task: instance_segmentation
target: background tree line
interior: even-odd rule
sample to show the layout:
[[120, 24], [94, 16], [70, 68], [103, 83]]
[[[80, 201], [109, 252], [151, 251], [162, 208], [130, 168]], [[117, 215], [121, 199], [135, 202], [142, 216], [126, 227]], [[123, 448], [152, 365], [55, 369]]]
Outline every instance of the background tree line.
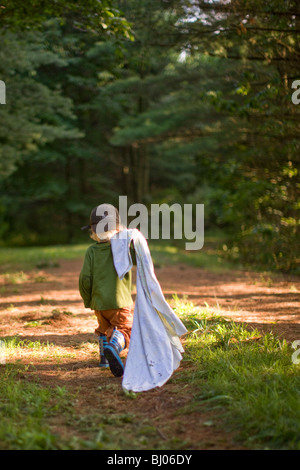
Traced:
[[102, 2], [58, 2], [51, 6], [30, 2], [9, 1], [0, 8], [2, 30], [0, 53], [0, 79], [5, 80], [7, 92], [6, 105], [0, 106], [0, 236], [3, 244], [40, 244], [77, 242], [82, 235], [79, 229], [87, 220], [91, 208], [104, 201], [118, 204], [118, 195], [128, 195], [128, 202], [205, 203], [206, 229], [221, 227], [230, 241], [228, 252], [243, 262], [275, 269], [296, 271], [299, 264], [299, 107], [291, 102], [293, 80], [300, 79], [300, 6], [297, 1], [270, 0], [264, 3], [259, 0], [203, 1], [141, 0]]

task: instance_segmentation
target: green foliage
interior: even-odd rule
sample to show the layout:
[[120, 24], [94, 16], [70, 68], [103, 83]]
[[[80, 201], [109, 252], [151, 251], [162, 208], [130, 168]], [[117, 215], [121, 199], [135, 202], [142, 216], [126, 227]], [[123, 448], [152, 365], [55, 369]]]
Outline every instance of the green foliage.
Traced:
[[[276, 0], [264, 5], [257, 1], [235, 0], [226, 5], [218, 3], [198, 2], [199, 10], [204, 14], [187, 29], [184, 23], [181, 30], [190, 40], [194, 58], [203, 54], [219, 59], [222, 78], [217, 72], [214, 87], [211, 92], [211, 101], [220, 116], [229, 116], [221, 121], [215, 145], [210, 145], [215, 136], [210, 136], [209, 147], [202, 138], [203, 149], [199, 156], [200, 170], [216, 190], [211, 192], [211, 204], [218, 210], [213, 210], [218, 222], [228, 227], [235, 236], [234, 245], [243, 263], [261, 265], [282, 270], [295, 270], [299, 264], [299, 185], [298, 181], [299, 151], [299, 110], [291, 101], [292, 81], [299, 76], [299, 31], [296, 26], [300, 8], [296, 0], [284, 4]], [[231, 88], [224, 94], [224, 75]]]
[[51, 414], [50, 407], [51, 394], [50, 390], [42, 388], [35, 384], [30, 383], [25, 384], [18, 378], [19, 372], [17, 367], [7, 365], [3, 371], [1, 368], [1, 380], [0, 384], [1, 396], [0, 402], [1, 406], [0, 447], [3, 450], [7, 449], [12, 450], [52, 450], [58, 447], [57, 437], [42, 423], [46, 413]]
[[299, 373], [299, 365], [292, 362], [293, 350], [285, 340], [280, 340], [272, 333], [262, 333], [245, 325], [233, 322], [214, 312], [208, 305], [205, 309], [177, 300], [175, 304], [176, 311], [186, 322], [189, 332], [185, 339], [186, 360], [194, 365], [176, 380], [184, 382], [191, 381], [197, 391], [194, 395], [194, 400], [182, 412], [192, 412], [204, 406], [217, 411], [225, 420], [225, 425], [228, 430], [236, 433], [236, 437], [249, 448], [293, 450], [299, 449], [299, 390], [300, 386]]
[[73, 139], [80, 136], [79, 131], [74, 127], [73, 122], [75, 118], [72, 108], [72, 102], [61, 94], [58, 89], [52, 90], [37, 80], [36, 69], [45, 65], [64, 64], [63, 60], [45, 49], [40, 35], [30, 33], [17, 37], [8, 33], [2, 36], [0, 58], [0, 76], [5, 78], [7, 93], [7, 104], [0, 107], [0, 138], [1, 142], [0, 153], [0, 172], [1, 178], [5, 178], [16, 170], [16, 164], [24, 159], [28, 159], [37, 150], [56, 139]]
[[283, 4], [278, 0], [262, 3], [257, 0], [234, 0], [229, 3], [200, 1], [191, 7], [190, 2], [148, 0], [127, 2], [61, 2], [49, 5], [13, 1], [0, 11], [5, 27], [1, 52], [0, 78], [7, 83], [7, 104], [0, 107], [0, 236], [4, 243], [33, 244], [62, 243], [83, 240], [79, 228], [86, 223], [91, 208], [104, 200], [116, 204], [120, 194], [127, 194], [129, 202], [205, 203], [205, 227], [225, 229], [232, 241], [226, 253], [246, 264], [287, 271], [299, 270], [299, 108], [291, 102], [292, 81], [299, 78], [299, 32], [297, 28], [299, 5], [295, 0]]
[[130, 26], [119, 10], [113, 6], [111, 0], [85, 0], [84, 2], [60, 0], [56, 2], [37, 2], [33, 0], [28, 0], [25, 5], [21, 0], [10, 0], [0, 7], [0, 18], [2, 27], [11, 29], [16, 31], [31, 28], [37, 29], [42, 27], [43, 23], [50, 17], [58, 18], [62, 25], [67, 19], [72, 22], [72, 25], [82, 31], [90, 31], [100, 33], [107, 32], [108, 34], [119, 35], [132, 39], [132, 34], [130, 30]]

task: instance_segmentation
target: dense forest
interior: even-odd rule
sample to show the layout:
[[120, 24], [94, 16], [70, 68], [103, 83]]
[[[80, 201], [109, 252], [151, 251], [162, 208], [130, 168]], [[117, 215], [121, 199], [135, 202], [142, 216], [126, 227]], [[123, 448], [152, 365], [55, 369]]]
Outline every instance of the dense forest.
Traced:
[[205, 204], [205, 230], [221, 228], [229, 239], [227, 254], [244, 263], [280, 270], [297, 272], [299, 268], [299, 197], [300, 106], [292, 99], [300, 74], [300, 3], [296, 0], [233, 0], [229, 1], [187, 0], [137, 0], [64, 2], [9, 1], [0, 3], [1, 36], [0, 57], [0, 79], [6, 84], [6, 104], [0, 105], [0, 236], [2, 245], [31, 245], [73, 243], [84, 239], [80, 227], [86, 224], [91, 208], [103, 202], [118, 204], [119, 195], [127, 195], [129, 203]]

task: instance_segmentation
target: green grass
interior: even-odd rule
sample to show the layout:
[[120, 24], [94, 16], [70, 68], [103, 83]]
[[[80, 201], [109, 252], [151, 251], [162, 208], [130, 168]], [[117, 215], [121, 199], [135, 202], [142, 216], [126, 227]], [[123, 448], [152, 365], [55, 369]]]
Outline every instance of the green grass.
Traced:
[[[294, 351], [287, 342], [279, 339], [271, 333], [264, 334], [255, 329], [228, 320], [215, 309], [208, 307], [198, 307], [188, 300], [174, 297], [172, 305], [179, 317], [184, 321], [188, 330], [184, 345], [183, 368], [170, 379], [171, 383], [192, 385], [193, 393], [186, 397], [186, 404], [177, 411], [178, 415], [211, 410], [215, 412], [207, 422], [206, 426], [217, 426], [220, 422], [226, 430], [233, 431], [240, 442], [251, 449], [300, 449], [300, 366], [291, 362]], [[64, 354], [55, 346], [14, 336], [1, 339], [2, 348], [4, 342], [7, 355], [7, 363], [0, 366], [0, 449], [32, 449], [36, 450], [67, 449], [83, 449], [152, 448], [156, 433], [151, 431], [153, 424], [141, 415], [129, 413], [105, 412], [95, 409], [91, 415], [81, 415], [74, 411], [77, 390], [69, 390], [63, 387], [42, 387], [30, 372], [34, 369], [34, 359], [45, 360], [50, 357], [63, 362]], [[62, 421], [62, 426], [69, 426], [73, 433], [62, 436], [52, 431], [51, 422], [58, 418]], [[111, 383], [98, 388], [101, 394], [105, 387], [114, 393], [121, 393], [120, 385]], [[22, 352], [27, 362], [15, 360], [12, 364], [13, 352]], [[124, 437], [120, 440], [119, 426], [125, 427], [131, 442]], [[123, 398], [130, 400], [139, 398], [140, 394], [134, 394]], [[177, 446], [169, 441], [165, 445]], [[186, 393], [183, 385], [181, 393]]]
[[45, 423], [46, 418], [51, 416], [54, 411], [58, 409], [62, 410], [61, 402], [57, 399], [54, 403], [54, 396], [58, 396], [57, 391], [41, 387], [37, 384], [22, 379], [22, 375], [26, 374], [26, 367], [19, 364], [8, 364], [0, 366], [0, 375], [1, 379], [0, 384], [0, 450], [50, 450], [59, 448], [59, 436], [55, 435]]
[[186, 353], [185, 357], [194, 367], [188, 368], [177, 380], [184, 382], [193, 382], [196, 391], [193, 400], [184, 412], [192, 412], [202, 406], [207, 406], [219, 412], [225, 420], [228, 429], [236, 432], [238, 438], [251, 448], [300, 450], [300, 365], [292, 363], [293, 350], [285, 340], [279, 340], [273, 333], [261, 334], [256, 330], [251, 330], [244, 325], [234, 323], [213, 312], [208, 308], [204, 309], [196, 308], [190, 309], [191, 305], [175, 299], [175, 309], [178, 315], [184, 318], [189, 330], [185, 345]]
[[162, 267], [166, 265], [186, 264], [191, 266], [211, 270], [209, 271], [220, 272], [232, 269], [238, 266], [226, 260], [222, 259], [220, 252], [217, 248], [212, 248], [207, 250], [203, 249], [198, 251], [185, 251], [184, 247], [174, 246], [167, 243], [163, 243], [163, 241], [155, 242], [153, 241], [149, 243], [151, 254], [155, 267]]
[[80, 244], [76, 245], [62, 245], [42, 247], [0, 247], [0, 260], [1, 272], [18, 271], [30, 269], [53, 267], [58, 266], [60, 259], [78, 259], [83, 257], [88, 246], [88, 244]]
[[235, 268], [240, 268], [242, 267], [235, 262], [230, 261], [223, 256], [224, 252], [222, 246], [226, 240], [226, 237], [222, 231], [217, 230], [213, 231], [205, 231], [204, 247], [200, 250], [195, 250], [185, 251], [185, 240], [175, 240], [171, 241], [167, 240], [149, 240], [149, 246], [153, 260], [155, 265], [159, 266], [170, 265], [168, 264], [175, 265], [179, 263], [187, 264], [194, 267], [199, 267], [213, 271], [218, 272], [226, 271]]
[[[0, 344], [2, 352], [0, 370], [0, 450], [63, 450], [76, 449], [78, 439], [69, 438], [64, 440], [58, 433], [52, 431], [51, 423], [53, 419], [63, 416], [66, 422], [73, 417], [73, 404], [77, 396], [61, 386], [44, 387], [31, 377], [30, 370], [34, 369], [34, 359], [36, 355], [40, 360], [45, 352], [53, 357], [57, 356], [62, 357], [60, 353], [55, 351], [55, 346], [37, 341], [23, 340], [18, 336], [2, 338]], [[14, 353], [23, 352], [28, 351], [26, 366], [21, 360], [14, 360]]]
[[[192, 266], [205, 268], [216, 271], [221, 271], [231, 269], [238, 266], [222, 258], [222, 251], [220, 248], [224, 236], [222, 232], [205, 233], [205, 241], [203, 249], [196, 251], [185, 251], [185, 240], [148, 240], [149, 245], [154, 264], [157, 266], [172, 265], [179, 263], [185, 263]], [[86, 244], [27, 247], [0, 247], [0, 270], [9, 276], [11, 271], [16, 271], [16, 278], [21, 276], [23, 270], [40, 269], [51, 267], [59, 266], [59, 260], [64, 259], [83, 259], [87, 248], [90, 244], [88, 238]], [[12, 272], [11, 277], [12, 282], [14, 282], [13, 274]]]
[[[192, 397], [188, 397], [186, 406], [177, 413], [191, 413], [195, 410], [212, 409], [226, 422], [226, 429], [234, 431], [239, 439], [250, 448], [285, 449], [300, 449], [300, 365], [292, 363], [292, 355], [295, 351], [283, 340], [270, 333], [264, 334], [228, 320], [222, 316], [218, 310], [209, 307], [199, 308], [187, 299], [179, 299], [175, 297], [172, 302], [176, 312], [184, 321], [189, 331], [185, 338], [185, 351], [183, 364], [188, 365], [170, 379], [175, 382], [192, 384], [194, 392]], [[96, 412], [91, 416], [74, 416], [74, 396], [66, 389], [57, 387], [49, 388], [41, 387], [31, 375], [29, 381], [27, 367], [34, 367], [35, 358], [46, 361], [51, 357], [61, 363], [66, 353], [50, 345], [34, 341], [24, 341], [17, 337], [3, 338], [8, 360], [13, 356], [14, 351], [23, 351], [27, 361], [27, 366], [20, 362], [0, 364], [0, 449], [88, 449], [117, 448], [119, 444], [118, 425], [114, 431], [114, 424], [106, 422]], [[27, 280], [26, 270], [35, 269], [39, 266], [54, 266], [61, 259], [83, 259], [88, 244], [67, 246], [14, 248], [0, 248], [1, 271], [5, 274], [5, 284], [19, 284]], [[182, 245], [171, 245], [166, 241], [150, 241], [149, 245], [155, 265], [183, 263], [215, 270], [229, 269], [233, 266], [220, 260], [217, 246], [220, 240], [219, 235], [213, 236], [208, 241], [208, 248], [197, 252], [185, 252]], [[85, 433], [85, 426], [91, 431], [85, 441], [78, 435], [63, 439], [51, 430], [51, 418], [62, 415], [66, 423], [74, 423], [73, 430], [81, 423], [79, 429]], [[132, 415], [124, 417], [129, 431], [136, 437], [135, 446], [139, 446], [137, 432], [130, 428]], [[151, 431], [147, 448], [151, 448]], [[125, 397], [131, 401], [136, 395]], [[116, 413], [115, 422], [121, 419]], [[138, 415], [132, 425], [139, 420]], [[141, 441], [141, 448], [146, 445]]]

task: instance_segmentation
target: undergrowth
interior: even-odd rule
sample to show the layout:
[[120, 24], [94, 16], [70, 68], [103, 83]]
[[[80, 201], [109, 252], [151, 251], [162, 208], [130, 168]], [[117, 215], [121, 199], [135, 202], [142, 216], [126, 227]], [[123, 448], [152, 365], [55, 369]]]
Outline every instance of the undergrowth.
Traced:
[[[299, 365], [291, 359], [294, 351], [289, 344], [272, 333], [263, 333], [244, 324], [231, 321], [224, 317], [218, 308], [198, 307], [188, 300], [174, 297], [172, 305], [176, 313], [184, 322], [188, 330], [183, 339], [185, 351], [181, 368], [169, 381], [183, 385], [181, 394], [186, 393], [184, 385], [189, 384], [193, 392], [187, 398], [183, 407], [178, 409], [177, 415], [212, 410], [224, 429], [233, 432], [237, 439], [247, 448], [300, 450], [300, 384]], [[91, 416], [78, 415], [75, 411], [75, 392], [63, 387], [44, 387], [39, 384], [37, 378], [29, 373], [28, 368], [33, 367], [36, 357], [40, 362], [47, 355], [63, 354], [55, 346], [34, 341], [23, 340], [18, 337], [1, 338], [0, 345], [7, 354], [7, 362], [0, 360], [0, 449], [24, 449], [41, 450], [64, 449], [108, 449], [128, 448], [129, 440], [120, 441], [119, 425], [126, 426], [126, 432], [135, 443], [133, 448], [152, 448], [156, 431], [150, 424], [145, 428], [142, 415], [110, 416], [95, 408]], [[66, 428], [71, 427], [72, 433], [62, 438], [58, 431], [54, 432], [51, 424], [58, 416]], [[17, 357], [25, 357], [28, 363], [13, 361], [14, 351], [18, 352]], [[124, 400], [138, 399], [140, 394], [124, 395]], [[80, 434], [87, 433], [87, 439], [83, 438]], [[139, 440], [142, 431], [144, 440]]]
[[268, 449], [300, 449], [300, 366], [292, 360], [294, 351], [289, 344], [272, 333], [262, 333], [245, 325], [231, 321], [209, 308], [197, 308], [189, 302], [175, 299], [175, 311], [185, 322], [189, 331], [185, 339], [185, 360], [194, 366], [187, 367], [177, 380], [185, 382], [193, 382], [195, 391], [194, 397], [184, 411], [190, 412], [204, 405], [221, 413], [229, 430], [235, 431], [237, 437], [247, 446]]

